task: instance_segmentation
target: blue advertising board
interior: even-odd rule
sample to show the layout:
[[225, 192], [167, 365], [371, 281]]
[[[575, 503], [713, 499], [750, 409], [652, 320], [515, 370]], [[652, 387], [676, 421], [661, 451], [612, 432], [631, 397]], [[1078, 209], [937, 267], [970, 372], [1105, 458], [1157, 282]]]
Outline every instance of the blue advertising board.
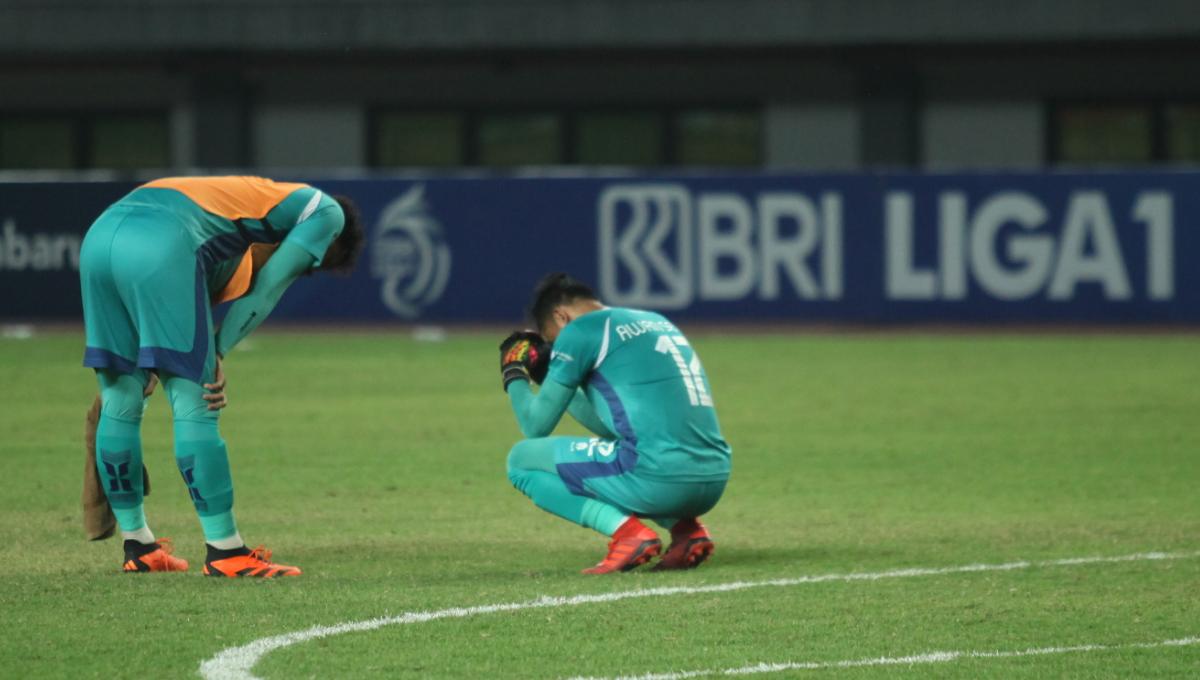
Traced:
[[[349, 277], [315, 275], [296, 282], [273, 317], [301, 321], [513, 322], [519, 319], [533, 283], [546, 271], [567, 271], [593, 284], [608, 304], [658, 309], [677, 319], [873, 323], [950, 322], [1200, 323], [1200, 274], [1192, 264], [1200, 254], [1200, 172], [1149, 171], [1097, 173], [924, 174], [920, 173], [656, 175], [561, 177], [439, 177], [338, 180], [306, 179], [328, 192], [348, 194], [360, 205], [369, 239], [358, 269]], [[78, 242], [93, 217], [132, 187], [131, 183], [0, 183], [0, 319], [79, 319]]]

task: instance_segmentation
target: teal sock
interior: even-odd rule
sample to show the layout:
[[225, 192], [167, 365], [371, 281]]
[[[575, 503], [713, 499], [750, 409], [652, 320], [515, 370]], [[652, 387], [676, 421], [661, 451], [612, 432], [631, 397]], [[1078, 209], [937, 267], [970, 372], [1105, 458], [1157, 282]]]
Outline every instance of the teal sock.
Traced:
[[574, 523], [592, 529], [611, 537], [628, 516], [613, 506], [598, 501], [573, 494], [556, 474], [538, 470], [510, 470], [509, 477], [515, 487], [532, 500], [540, 508]]
[[237, 531], [232, 512], [234, 494], [226, 446], [217, 434], [215, 424], [175, 421], [175, 443], [176, 461], [200, 520], [206, 540], [219, 540], [233, 535]]
[[203, 399], [204, 390], [199, 384], [176, 376], [171, 376], [163, 381], [171, 403], [174, 419], [174, 437], [176, 462], [194, 505], [207, 541], [216, 541], [236, 535], [237, 529], [232, 510], [234, 499], [233, 485], [226, 446], [218, 431], [218, 412], [207, 411], [207, 403]]
[[143, 501], [144, 497], [140, 432], [140, 423], [117, 419], [102, 412], [97, 431], [97, 466], [107, 497], [122, 531], [136, 531], [146, 525]]
[[122, 508], [112, 507], [112, 511], [122, 532], [134, 532], [147, 526], [147, 522], [143, 503], [139, 503], [135, 508]]
[[122, 375], [107, 371], [97, 371], [102, 401], [102, 407], [96, 435], [96, 463], [100, 479], [119, 526], [123, 532], [134, 532], [145, 527], [142, 449], [140, 433], [141, 417], [144, 404], [142, 395], [143, 383], [138, 375]]
[[211, 542], [234, 536], [237, 532], [236, 525], [232, 511], [221, 512], [214, 515], [206, 516], [201, 515], [199, 518], [206, 541]]
[[605, 535], [611, 537], [630, 516], [612, 506], [602, 502], [586, 498], [583, 509], [583, 525], [588, 526]]

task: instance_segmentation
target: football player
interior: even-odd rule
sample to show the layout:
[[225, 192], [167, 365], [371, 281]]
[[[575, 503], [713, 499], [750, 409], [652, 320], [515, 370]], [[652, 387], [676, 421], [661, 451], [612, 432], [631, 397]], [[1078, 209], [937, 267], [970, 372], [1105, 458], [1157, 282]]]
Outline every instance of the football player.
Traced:
[[[101, 407], [95, 436], [97, 473], [124, 539], [125, 572], [183, 571], [189, 564], [173, 555], [169, 542], [156, 539], [146, 520], [143, 502], [144, 483], [140, 429], [144, 394], [149, 391], [152, 371], [164, 388], [173, 412], [175, 458], [197, 512], [207, 544], [203, 574], [221, 577], [299, 575], [301, 569], [271, 562], [268, 550], [247, 548], [233, 519], [233, 486], [225, 443], [218, 432], [218, 414], [226, 402], [222, 360], [234, 346], [264, 321], [291, 283], [311, 271], [347, 271], [354, 266], [363, 237], [353, 203], [304, 184], [278, 183], [261, 177], [164, 178], [142, 185], [104, 211], [90, 227], [81, 245], [80, 268], [86, 337], [84, 366], [94, 368], [100, 387]], [[212, 304], [233, 301], [219, 331], [213, 332]]]
[[[661, 539], [640, 518], [647, 518], [670, 531], [671, 542], [655, 569], [684, 569], [697, 566], [713, 553], [714, 543], [699, 517], [714, 507], [724, 491], [731, 470], [731, 449], [720, 431], [709, 381], [693, 346], [673, 323], [655, 312], [605, 306], [588, 286], [563, 273], [547, 275], [535, 288], [530, 314], [539, 331], [512, 333], [501, 345], [502, 382], [525, 440], [513, 446], [507, 460], [508, 476], [513, 485], [542, 509], [610, 537], [607, 556], [584, 573], [597, 574], [631, 570], [661, 554]], [[549, 436], [566, 411], [596, 436], [590, 438]], [[536, 394], [529, 383], [542, 384]]]

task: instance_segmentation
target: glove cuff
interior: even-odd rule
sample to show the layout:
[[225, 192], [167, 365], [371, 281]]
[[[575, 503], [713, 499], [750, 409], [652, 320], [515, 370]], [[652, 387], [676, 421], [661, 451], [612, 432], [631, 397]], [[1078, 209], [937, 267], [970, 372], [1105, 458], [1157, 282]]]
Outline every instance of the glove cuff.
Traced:
[[509, 385], [513, 382], [519, 380], [530, 382], [531, 378], [527, 369], [522, 363], [514, 363], [504, 367], [502, 373], [502, 386], [504, 391], [507, 392]]

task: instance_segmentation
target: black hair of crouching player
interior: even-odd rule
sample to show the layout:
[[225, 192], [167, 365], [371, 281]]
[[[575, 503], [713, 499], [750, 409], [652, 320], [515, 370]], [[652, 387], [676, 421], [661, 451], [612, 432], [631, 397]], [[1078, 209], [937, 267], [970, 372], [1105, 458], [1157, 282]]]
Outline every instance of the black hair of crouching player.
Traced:
[[596, 294], [589, 286], [565, 273], [556, 272], [545, 275], [535, 287], [529, 309], [529, 316], [538, 329], [544, 329], [549, 323], [556, 308], [581, 300], [598, 300]]
[[363, 246], [365, 235], [360, 213], [352, 199], [343, 195], [334, 195], [334, 199], [342, 209], [344, 216], [344, 225], [342, 231], [329, 246], [317, 270], [346, 275], [353, 271]]

